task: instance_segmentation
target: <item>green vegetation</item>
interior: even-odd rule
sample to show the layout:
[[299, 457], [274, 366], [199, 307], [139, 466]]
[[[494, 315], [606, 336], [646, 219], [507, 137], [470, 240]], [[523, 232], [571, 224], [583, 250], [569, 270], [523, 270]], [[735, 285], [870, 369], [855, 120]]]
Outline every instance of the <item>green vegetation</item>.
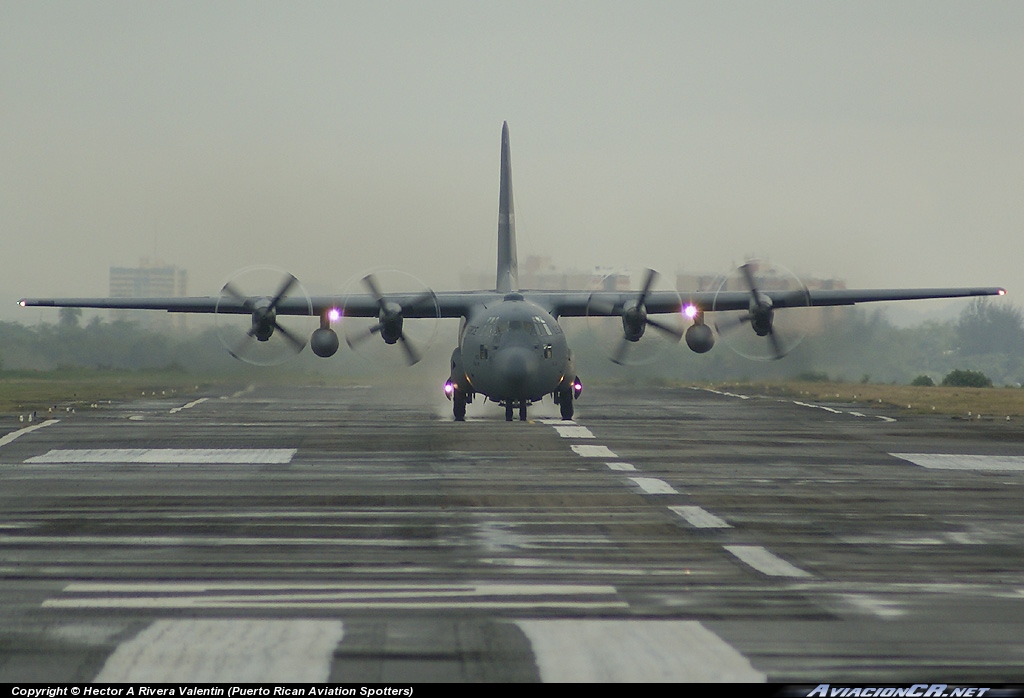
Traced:
[[930, 376], [922, 374], [916, 377], [911, 381], [910, 386], [931, 387], [935, 385], [934, 380]]
[[955, 369], [945, 376], [942, 382], [942, 386], [959, 387], [972, 387], [979, 388], [992, 387], [993, 381], [982, 373], [978, 371]]
[[1017, 388], [988, 388], [893, 385], [866, 385], [858, 383], [833, 383], [780, 381], [776, 382], [754, 382], [715, 384], [717, 388], [725, 388], [732, 392], [749, 394], [792, 397], [798, 399], [837, 403], [855, 403], [889, 407], [916, 414], [937, 414], [976, 418], [982, 417], [998, 419], [1024, 417], [1024, 390]]

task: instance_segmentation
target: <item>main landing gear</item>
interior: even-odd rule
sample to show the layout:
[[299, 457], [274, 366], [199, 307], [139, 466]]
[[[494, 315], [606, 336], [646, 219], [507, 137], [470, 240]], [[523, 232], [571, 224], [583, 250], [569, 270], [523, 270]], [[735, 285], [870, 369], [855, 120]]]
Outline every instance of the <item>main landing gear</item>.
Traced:
[[527, 421], [527, 411], [528, 401], [524, 399], [524, 400], [515, 401], [509, 400], [505, 402], [505, 421], [509, 422], [513, 421], [514, 411], [517, 404], [519, 408], [519, 421]]

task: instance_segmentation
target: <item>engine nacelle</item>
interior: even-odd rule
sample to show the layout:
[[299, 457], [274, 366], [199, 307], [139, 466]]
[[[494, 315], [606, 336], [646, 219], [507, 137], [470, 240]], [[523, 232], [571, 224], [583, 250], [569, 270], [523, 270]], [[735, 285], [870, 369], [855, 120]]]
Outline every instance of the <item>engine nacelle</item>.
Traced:
[[334, 355], [339, 347], [339, 338], [335, 331], [329, 328], [320, 328], [313, 332], [310, 339], [310, 345], [313, 352], [319, 357], [326, 358]]
[[693, 352], [702, 354], [710, 351], [714, 344], [715, 340], [714, 335], [710, 327], [704, 324], [694, 324], [689, 327], [685, 333], [685, 340], [687, 345]]
[[623, 332], [626, 340], [630, 342], [638, 342], [643, 336], [645, 332], [647, 323], [647, 312], [645, 306], [634, 301], [628, 301], [624, 306], [621, 317]]

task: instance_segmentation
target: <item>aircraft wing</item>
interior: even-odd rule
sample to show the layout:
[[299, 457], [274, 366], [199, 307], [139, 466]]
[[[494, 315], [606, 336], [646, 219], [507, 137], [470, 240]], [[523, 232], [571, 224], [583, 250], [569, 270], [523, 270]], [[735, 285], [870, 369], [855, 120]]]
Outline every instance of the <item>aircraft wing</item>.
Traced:
[[[771, 300], [774, 308], [817, 306], [842, 306], [869, 302], [972, 297], [1004, 295], [1005, 289], [997, 287], [970, 287], [964, 288], [813, 290], [763, 291]], [[531, 300], [546, 308], [556, 316], [571, 317], [620, 315], [624, 304], [636, 299], [637, 292], [536, 292], [523, 292]], [[648, 313], [668, 313], [679, 312], [683, 306], [692, 305], [704, 312], [748, 309], [752, 295], [746, 291], [700, 292], [680, 292], [652, 291], [645, 298], [644, 304]]]
[[[19, 301], [22, 307], [67, 307], [101, 309], [156, 310], [178, 313], [206, 313], [249, 314], [261, 297], [208, 296], [204, 297], [102, 298], [26, 298]], [[411, 318], [460, 317], [468, 315], [474, 307], [501, 298], [497, 293], [450, 292], [439, 294], [387, 294], [384, 299], [402, 306], [404, 317]], [[346, 296], [291, 296], [280, 299], [274, 307], [278, 315], [320, 315], [333, 309], [342, 310], [347, 317], [375, 317], [381, 310], [377, 300], [369, 294], [354, 294]]]

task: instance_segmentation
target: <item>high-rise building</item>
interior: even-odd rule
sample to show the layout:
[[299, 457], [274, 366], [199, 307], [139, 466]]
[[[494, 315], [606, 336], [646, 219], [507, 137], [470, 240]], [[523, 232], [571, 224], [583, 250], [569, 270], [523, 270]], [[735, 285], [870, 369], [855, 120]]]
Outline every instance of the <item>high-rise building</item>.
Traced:
[[[134, 297], [138, 298], [153, 297], [181, 297], [187, 295], [187, 274], [186, 270], [157, 261], [142, 259], [137, 267], [111, 267], [109, 274], [109, 296], [116, 298]], [[148, 325], [171, 326], [184, 329], [184, 314], [170, 314], [171, 320], [165, 315], [151, 313], [130, 315], [131, 311], [113, 311], [113, 318], [138, 320]]]

